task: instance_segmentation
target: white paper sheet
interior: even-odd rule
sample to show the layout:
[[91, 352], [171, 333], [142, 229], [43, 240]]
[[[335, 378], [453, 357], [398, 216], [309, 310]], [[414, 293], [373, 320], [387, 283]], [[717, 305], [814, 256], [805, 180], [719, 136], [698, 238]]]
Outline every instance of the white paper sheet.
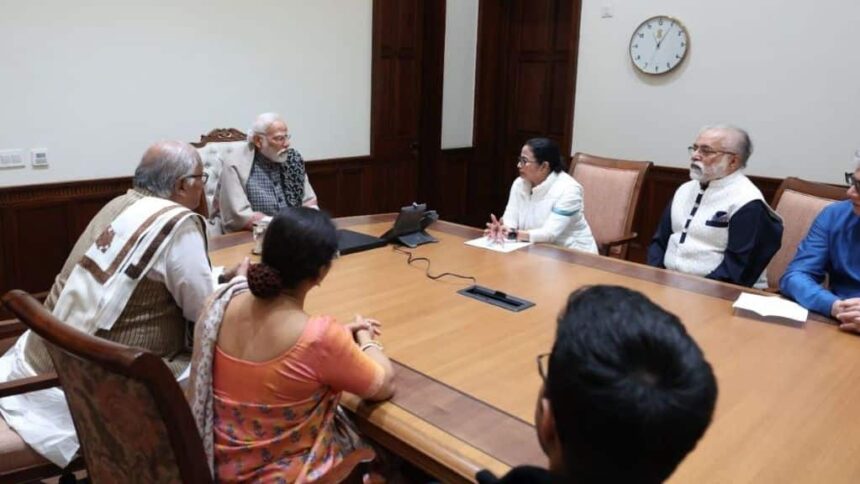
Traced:
[[506, 253], [514, 251], [527, 246], [531, 245], [531, 242], [525, 242], [505, 241], [501, 243], [489, 240], [486, 236], [464, 242], [467, 245], [499, 252]]
[[808, 310], [794, 302], [790, 301], [774, 296], [764, 296], [747, 293], [742, 293], [733, 304], [733, 307], [754, 312], [762, 316], [767, 317], [775, 316], [801, 322], [805, 322], [808, 317]]

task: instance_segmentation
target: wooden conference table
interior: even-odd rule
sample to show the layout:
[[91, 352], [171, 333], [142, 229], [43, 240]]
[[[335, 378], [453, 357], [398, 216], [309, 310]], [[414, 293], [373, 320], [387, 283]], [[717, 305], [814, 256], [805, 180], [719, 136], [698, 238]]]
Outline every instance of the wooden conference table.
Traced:
[[[590, 284], [617, 284], [641, 291], [658, 304], [679, 316], [713, 365], [720, 386], [714, 422], [691, 455], [680, 465], [670, 482], [709, 483], [860, 482], [860, 337], [845, 334], [818, 317], [797, 328], [734, 315], [731, 306], [741, 288], [635, 264], [546, 246], [532, 246], [506, 255], [463, 245], [464, 241], [481, 235], [477, 229], [438, 221], [428, 231], [441, 241], [411, 251], [432, 260], [431, 273], [450, 272], [475, 276], [480, 284], [535, 302], [535, 306], [517, 314], [456, 294], [471, 282], [448, 277], [435, 281], [424, 276], [424, 263], [407, 266], [407, 256], [386, 247], [340, 257], [322, 285], [309, 293], [306, 309], [313, 314], [332, 314], [344, 323], [357, 313], [379, 319], [384, 324], [382, 339], [388, 355], [396, 362], [398, 393], [391, 402], [369, 405], [345, 395], [344, 404], [357, 413], [359, 426], [367, 435], [445, 481], [469, 481], [480, 467], [502, 474], [511, 466], [527, 463], [546, 465], [533, 428], [534, 406], [540, 383], [535, 357], [551, 349], [557, 315], [571, 290]], [[251, 252], [250, 234], [242, 233], [216, 238], [209, 247], [213, 264], [230, 266]], [[393, 214], [338, 219], [338, 227], [379, 235], [393, 223]]]

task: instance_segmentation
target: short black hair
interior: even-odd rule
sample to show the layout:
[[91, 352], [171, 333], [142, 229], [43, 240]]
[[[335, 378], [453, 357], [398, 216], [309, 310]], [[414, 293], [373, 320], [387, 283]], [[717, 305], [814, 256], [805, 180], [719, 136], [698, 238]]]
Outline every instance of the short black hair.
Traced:
[[564, 457], [565, 471], [570, 479], [582, 482], [658, 483], [667, 479], [704, 433], [711, 421], [717, 395], [717, 384], [710, 365], [676, 316], [664, 310], [636, 291], [616, 286], [593, 286], [577, 290], [570, 295], [566, 307], [559, 317], [556, 338], [550, 358], [545, 395], [550, 401]]
[[336, 255], [338, 249], [336, 229], [329, 215], [322, 211], [306, 207], [284, 208], [270, 222], [264, 236], [261, 259], [262, 263], [278, 271], [283, 287], [289, 289], [295, 288], [301, 282], [318, 276], [322, 268], [330, 263]]
[[526, 141], [526, 145], [530, 147], [535, 157], [538, 162], [548, 162], [551, 171], [557, 173], [565, 170], [566, 166], [562, 160], [559, 147], [556, 142], [548, 138], [533, 138]]

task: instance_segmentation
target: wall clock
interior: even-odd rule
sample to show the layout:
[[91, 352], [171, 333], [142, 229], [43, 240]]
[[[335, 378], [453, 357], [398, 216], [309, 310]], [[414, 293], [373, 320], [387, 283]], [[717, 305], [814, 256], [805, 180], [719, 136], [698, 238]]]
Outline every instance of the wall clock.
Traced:
[[643, 21], [635, 30], [631, 38], [629, 46], [629, 52], [632, 63], [637, 69], [646, 74], [655, 75], [665, 74], [676, 68], [685, 59], [689, 46], [689, 37], [686, 28], [675, 18], [659, 15]]

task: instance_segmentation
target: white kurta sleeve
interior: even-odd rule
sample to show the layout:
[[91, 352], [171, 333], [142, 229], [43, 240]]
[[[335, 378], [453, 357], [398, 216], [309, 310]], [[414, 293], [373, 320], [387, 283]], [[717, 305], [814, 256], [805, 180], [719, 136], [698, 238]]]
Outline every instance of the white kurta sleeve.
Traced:
[[214, 290], [213, 278], [203, 235], [195, 221], [190, 218], [181, 223], [159, 259], [147, 275], [153, 279], [164, 283], [167, 289], [181, 309], [185, 318], [190, 321], [196, 321], [207, 299]]
[[553, 205], [549, 215], [542, 225], [538, 228], [529, 231], [529, 238], [531, 242], [539, 243], [542, 242], [553, 242], [562, 234], [569, 224], [573, 223], [583, 217], [583, 205], [582, 188], [576, 184], [566, 188], [559, 198]]

